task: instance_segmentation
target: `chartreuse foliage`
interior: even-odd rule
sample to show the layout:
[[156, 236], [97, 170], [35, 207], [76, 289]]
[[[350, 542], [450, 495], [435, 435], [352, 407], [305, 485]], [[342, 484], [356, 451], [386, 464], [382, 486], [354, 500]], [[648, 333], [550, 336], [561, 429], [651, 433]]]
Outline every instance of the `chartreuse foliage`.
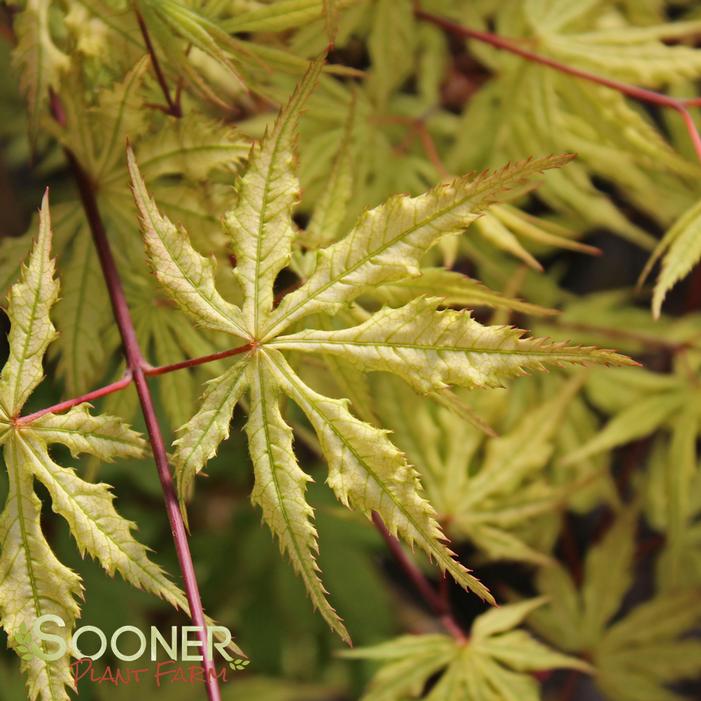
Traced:
[[[551, 174], [537, 195], [555, 209], [572, 231], [604, 226], [650, 250], [656, 241], [628, 212], [606, 184], [614, 184], [639, 208], [665, 227], [699, 199], [698, 171], [687, 135], [670, 140], [647, 115], [617, 91], [580, 80], [470, 40], [469, 53], [491, 71], [491, 79], [461, 102], [459, 118], [445, 107], [447, 87], [460, 72], [446, 73], [452, 62], [451, 48], [443, 32], [415, 18], [411, 1], [363, 2], [342, 13], [336, 45], [351, 48], [358, 36], [365, 37], [372, 64], [369, 79], [356, 91], [359, 143], [364, 144], [363, 160], [355, 166], [355, 209], [375, 205], [397, 190], [417, 194], [444, 174], [491, 167], [536, 153], [577, 152], [579, 159], [567, 169]], [[701, 70], [701, 53], [684, 40], [698, 32], [699, 18], [693, 14], [688, 21], [665, 22], [665, 3], [576, 2], [572, 0], [483, 2], [428, 0], [421, 7], [475, 30], [494, 29], [498, 34], [551, 58], [602, 76], [655, 88], [696, 78]], [[312, 103], [306, 131], [311, 157], [302, 160], [302, 181], [316, 196], [343, 135], [342, 125], [347, 111], [338, 107], [352, 103], [351, 91], [335, 88]], [[520, 243], [522, 258], [529, 250], [520, 233], [509, 237], [509, 230], [486, 216], [479, 229], [495, 243], [514, 252]], [[299, 29], [291, 45], [306, 57], [323, 49], [324, 31], [320, 20]], [[423, 125], [431, 137], [443, 167], [423, 151], [421, 138], [408, 138], [416, 124]], [[389, 157], [401, 163], [395, 169], [382, 168]], [[407, 76], [411, 77], [416, 90], [406, 90]], [[391, 31], [393, 41], [381, 41], [386, 31]], [[664, 202], [654, 195], [664, 191]]]
[[698, 657], [701, 652], [701, 642], [689, 636], [701, 618], [701, 592], [691, 589], [663, 594], [641, 604], [616, 619], [633, 579], [634, 538], [637, 520], [633, 512], [623, 512], [599, 544], [590, 549], [586, 559], [583, 582], [578, 589], [569, 574], [558, 564], [543, 568], [538, 575], [539, 590], [549, 598], [548, 605], [530, 614], [529, 621], [535, 630], [551, 643], [570, 653], [584, 653], [595, 668], [594, 681], [607, 697], [615, 701], [675, 701], [684, 697], [672, 691], [668, 686], [685, 679], [695, 678], [698, 674]]
[[[424, 698], [433, 701], [497, 701], [503, 699], [526, 701], [537, 701], [540, 697], [538, 681], [529, 673], [546, 669], [569, 668], [587, 672], [591, 668], [583, 661], [557, 652], [516, 627], [531, 613], [544, 604], [545, 599], [541, 598], [492, 609], [476, 618], [472, 625], [469, 640], [460, 641], [446, 635], [432, 634], [406, 636], [368, 648], [362, 648], [344, 653], [347, 657], [377, 661], [382, 664], [361, 701], [403, 701], [407, 699]], [[437, 678], [424, 696], [427, 683], [438, 674]]]
[[[0, 519], [0, 616], [11, 645], [19, 651], [21, 634], [27, 632], [39, 617], [52, 613], [65, 621], [65, 627], [46, 627], [67, 641], [80, 612], [77, 600], [82, 596], [81, 578], [57, 559], [40, 529], [41, 502], [33, 489], [36, 481], [48, 491], [54, 512], [64, 518], [80, 551], [98, 560], [110, 576], [117, 572], [132, 585], [158, 595], [175, 606], [187, 610], [187, 603], [183, 594], [148, 557], [147, 549], [132, 537], [133, 524], [119, 515], [113, 505], [114, 496], [107, 484], [86, 482], [71, 469], [56, 464], [49, 453], [49, 445], [65, 445], [74, 457], [84, 452], [107, 462], [119, 457], [140, 457], [144, 452], [144, 440], [116, 417], [92, 415], [84, 404], [63, 414], [48, 413], [26, 423], [18, 419], [27, 400], [43, 378], [43, 356], [56, 333], [49, 314], [60, 292], [51, 255], [51, 233], [47, 196], [39, 216], [39, 232], [25, 268], [10, 292], [7, 309], [11, 324], [8, 359], [0, 375], [0, 427], [9, 491]], [[45, 661], [44, 655], [22, 656], [30, 699], [69, 699], [66, 687], [73, 687], [68, 654], [54, 661]], [[44, 654], [53, 652], [42, 648]]]
[[282, 397], [289, 397], [300, 408], [315, 431], [329, 468], [328, 484], [341, 502], [368, 515], [379, 512], [391, 532], [420, 547], [460, 584], [490, 600], [492, 595], [453, 558], [415, 470], [382, 430], [353, 416], [347, 401], [324, 397], [302, 380], [286, 357], [287, 351], [337, 356], [365, 371], [381, 370], [397, 375], [425, 394], [446, 396], [452, 387], [494, 387], [513, 377], [552, 364], [628, 364], [632, 361], [611, 352], [528, 338], [508, 327], [480, 325], [467, 311], [439, 311], [440, 300], [422, 297], [397, 308], [385, 307], [362, 322], [342, 329], [295, 329], [303, 318], [340, 311], [365, 291], [419, 274], [419, 263], [426, 251], [445, 235], [459, 233], [506, 190], [544, 169], [563, 165], [569, 158], [553, 157], [511, 165], [496, 173], [462, 177], [414, 198], [399, 196], [363, 214], [345, 237], [318, 251], [313, 272], [275, 307], [274, 282], [288, 262], [297, 231], [291, 216], [300, 193], [294, 166], [294, 143], [299, 115], [317, 80], [323, 62], [316, 60], [263, 140], [254, 146], [245, 170], [236, 185], [235, 203], [223, 220], [237, 260], [235, 275], [244, 297], [240, 307], [226, 300], [216, 289], [212, 264], [193, 249], [186, 232], [161, 215], [142, 182], [133, 154], [129, 155], [135, 197], [139, 207], [149, 260], [162, 287], [194, 322], [248, 342], [229, 370], [211, 382], [194, 417], [179, 430], [174, 457], [181, 501], [190, 496], [193, 480], [228, 434], [232, 411], [245, 393], [248, 397], [247, 435], [255, 474], [254, 501], [305, 583], [315, 606], [342, 637], [349, 637], [340, 619], [328, 602], [315, 561], [317, 546], [312, 510], [305, 501], [305, 487], [310, 478], [299, 466], [292, 447], [292, 431], [282, 415]]
[[506, 393], [500, 390], [460, 398], [500, 434], [491, 437], [478, 427], [465, 426], [464, 416], [446, 407], [426, 402], [417, 407], [415, 393], [391, 378], [383, 377], [372, 386], [378, 401], [375, 408], [383, 423], [393, 431], [393, 440], [419, 469], [429, 497], [451, 537], [476, 543], [483, 555], [493, 560], [509, 559], [542, 565], [550, 562], [549, 554], [543, 551], [542, 540], [534, 536], [533, 527], [557, 509], [578, 491], [580, 500], [592, 500], [586, 493], [586, 486], [596, 487], [595, 497], [608, 499], [601, 461], [579, 461], [578, 467], [563, 474], [552, 473], [549, 468], [562, 456], [571, 442], [583, 440], [589, 419], [583, 401], [576, 395], [583, 385], [583, 376], [577, 375], [568, 380], [548, 377], [515, 385], [511, 402], [520, 408], [518, 420], [512, 421], [503, 415], [509, 408]]
[[[51, 379], [39, 389], [58, 402], [122, 376], [118, 335], [83, 204], [73, 183], [76, 164], [85, 175], [114, 254], [143, 355], [157, 367], [235, 347], [229, 358], [153, 378], [156, 405], [178, 431], [172, 453], [183, 510], [205, 465], [212, 478], [192, 508], [193, 549], [205, 562], [202, 593], [257, 645], [250, 668], [296, 682], [243, 677], [224, 692], [226, 698], [358, 698], [362, 681], [326, 653], [338, 640], [300, 604], [305, 587], [335, 633], [359, 640], [382, 665], [367, 698], [532, 699], [537, 693], [532, 670], [570, 666], [570, 676], [589, 671], [607, 701], [679, 699], [684, 681], [697, 676], [701, 533], [698, 276], [701, 167], [688, 133], [700, 110], [691, 102], [683, 119], [666, 98], [698, 98], [700, 10], [692, 0], [422, 0], [421, 9], [547, 58], [554, 67], [458, 35], [417, 15], [413, 0], [63, 0], [14, 0], [0, 18], [0, 210], [0, 292], [10, 291], [10, 357], [2, 375], [1, 432], [10, 491], [0, 525], [0, 620], [27, 671], [31, 697], [65, 699], [66, 661], [44, 662], [31, 652], [28, 631], [39, 612], [57, 612], [72, 626], [81, 590], [67, 532], [111, 572], [180, 606], [186, 605], [115, 514], [108, 487], [91, 482], [100, 461], [143, 454], [143, 442], [124, 423], [138, 411], [134, 388], [109, 395], [98, 417], [83, 408], [19, 420], [25, 401], [41, 378], [46, 346]], [[467, 644], [443, 635], [381, 578], [376, 536], [361, 518], [375, 511], [395, 533], [463, 585], [488, 598], [488, 592], [455, 558], [444, 541], [470, 545], [470, 565], [518, 562], [519, 592], [532, 597], [531, 575], [548, 601], [527, 602], [476, 618]], [[145, 468], [109, 476], [137, 488], [129, 509], [154, 545], [162, 518], [150, 505], [156, 489]], [[89, 595], [84, 616], [109, 619], [111, 607], [91, 607], [122, 585], [120, 607], [139, 613], [127, 586], [102, 580], [80, 569]], [[53, 249], [62, 277], [60, 299], [49, 261], [47, 210], [21, 236], [39, 187], [52, 186]], [[297, 582], [259, 530], [255, 511], [238, 505], [252, 491], [245, 469], [244, 441], [253, 461], [252, 497], [304, 584]], [[632, 282], [640, 273], [635, 247], [653, 251], [641, 278], [652, 280], [652, 316]], [[85, 481], [59, 463], [65, 447], [92, 455]], [[40, 495], [70, 526], [43, 538]], [[661, 92], [640, 100], [600, 84], [602, 78]], [[626, 358], [594, 347], [615, 347], [648, 367], [568, 368], [571, 364], [629, 364]], [[396, 614], [418, 634], [375, 646], [396, 627]], [[604, 533], [581, 567], [576, 545]], [[97, 699], [133, 695], [133, 689], [91, 689]], [[157, 691], [171, 701], [192, 697], [192, 688]], [[3, 699], [17, 694], [0, 660]], [[294, 445], [292, 433], [323, 460], [321, 466]], [[637, 506], [646, 526], [637, 530], [628, 501]], [[343, 624], [326, 597], [325, 584], [347, 620]], [[329, 489], [311, 483], [325, 467]], [[528, 623], [552, 649], [524, 633]], [[596, 79], [577, 79], [569, 70], [589, 71]], [[333, 42], [329, 63], [314, 61]]]

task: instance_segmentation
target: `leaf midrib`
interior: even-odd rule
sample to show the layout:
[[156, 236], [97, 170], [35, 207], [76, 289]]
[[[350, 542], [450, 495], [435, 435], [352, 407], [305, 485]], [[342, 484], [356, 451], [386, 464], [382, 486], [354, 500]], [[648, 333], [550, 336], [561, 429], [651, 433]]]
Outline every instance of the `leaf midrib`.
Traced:
[[564, 357], [574, 357], [585, 361], [590, 357], [585, 353], [564, 350], [552, 352], [540, 350], [516, 349], [503, 349], [483, 347], [471, 347], [422, 344], [406, 342], [388, 342], [349, 340], [340, 340], [329, 337], [322, 339], [297, 338], [291, 336], [287, 337], [279, 337], [265, 345], [277, 349], [284, 348], [295, 350], [297, 345], [306, 345], [322, 347], [326, 345], [351, 346], [387, 348], [403, 348], [426, 351], [493, 354], [525, 356], [532, 357], [542, 357], [556, 360], [557, 356]]
[[278, 503], [280, 507], [287, 530], [291, 537], [292, 544], [301, 570], [304, 574], [304, 578], [311, 583], [318, 579], [313, 572], [310, 572], [306, 559], [301, 551], [296, 534], [288, 514], [286, 505], [280, 487], [278, 477], [275, 466], [277, 464], [270, 448], [271, 444], [269, 428], [270, 428], [267, 418], [267, 403], [265, 398], [264, 383], [262, 372], [259, 361], [255, 370], [258, 382], [258, 390], [260, 393], [260, 403], [263, 427], [265, 438], [265, 449], [269, 463]]

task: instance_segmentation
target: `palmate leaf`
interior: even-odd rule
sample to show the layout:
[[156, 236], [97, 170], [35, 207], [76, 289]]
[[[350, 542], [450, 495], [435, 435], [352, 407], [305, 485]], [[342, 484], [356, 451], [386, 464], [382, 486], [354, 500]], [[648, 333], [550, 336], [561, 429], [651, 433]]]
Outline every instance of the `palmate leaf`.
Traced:
[[577, 485], [577, 479], [599, 476], [592, 467], [584, 466], [581, 472], [570, 471], [554, 482], [549, 469], [558, 439], [572, 427], [571, 408], [583, 381], [582, 372], [567, 380], [559, 377], [525, 378], [507, 392], [499, 390], [457, 395], [463, 401], [471, 401], [471, 408], [493, 426], [498, 435], [489, 436], [479, 429], [466, 426], [462, 417], [431, 402], [419, 402], [415, 393], [393, 377], [381, 374], [373, 385], [376, 409], [382, 423], [392, 430], [392, 441], [404, 451], [420, 473], [428, 495], [450, 537], [460, 541], [468, 540], [479, 547], [480, 555], [492, 560], [516, 560], [542, 565], [552, 561], [542, 542], [533, 541], [529, 528], [537, 521], [563, 507]]
[[602, 28], [599, 22], [605, 4], [598, 0], [575, 3], [559, 0], [555, 2], [527, 2], [523, 4], [524, 15], [531, 29], [542, 37], [544, 47], [550, 52], [601, 73], [617, 77], [622, 80], [654, 87], [688, 74], [695, 75], [701, 68], [701, 53], [687, 46], [667, 45], [664, 40], [673, 40], [695, 35], [701, 26], [698, 21], [682, 21], [645, 26], [632, 26], [620, 21], [614, 26]]
[[571, 578], [561, 565], [557, 563], [541, 570], [537, 576], [539, 591], [549, 599], [549, 605], [530, 615], [529, 622], [539, 634], [570, 652], [594, 650], [606, 633], [606, 626], [621, 607], [623, 597], [632, 583], [633, 536], [636, 525], [635, 513], [628, 511], [621, 516], [598, 544], [589, 550], [585, 563], [585, 576], [582, 588], [578, 591]]
[[677, 700], [683, 697], [664, 688], [663, 684], [672, 684], [681, 679], [697, 678], [701, 667], [698, 662], [701, 651], [701, 643], [696, 639], [683, 637], [701, 617], [701, 596], [698, 591], [689, 590], [661, 595], [639, 606], [622, 620], [611, 627], [597, 650], [596, 661], [600, 671], [599, 685], [606, 694], [617, 701], [656, 701]]
[[[173, 343], [173, 329], [184, 324], [183, 315], [171, 305], [152, 304], [158, 291], [142, 256], [133, 256], [131, 243], [139, 234], [135, 205], [128, 186], [124, 141], [128, 135], [143, 164], [145, 177], [165, 211], [198, 223], [199, 241], [223, 251], [223, 237], [216, 228], [217, 241], [213, 236], [226, 186], [215, 181], [236, 169], [250, 149], [250, 143], [233, 128], [193, 111], [179, 121], [144, 107], [146, 78], [149, 61], [140, 58], [122, 79], [96, 91], [96, 104], [89, 103], [74, 71], [67, 75], [61, 96], [66, 116], [65, 128], [52, 123], [50, 130], [74, 153], [95, 184], [100, 211], [112, 241], [128, 299], [139, 330], [139, 341], [156, 365], [179, 361], [187, 354], [202, 355], [216, 351], [216, 340], [205, 330], [190, 328], [187, 334], [178, 329]], [[65, 201], [53, 207], [54, 250], [62, 272], [61, 296], [55, 308], [54, 321], [60, 334], [50, 350], [67, 397], [86, 392], [104, 378], [105, 364], [118, 349], [118, 337], [90, 234], [79, 199], [70, 193]], [[0, 250], [0, 293], [4, 295], [17, 277], [19, 264], [31, 247], [32, 228], [19, 238], [4, 237]], [[164, 405], [175, 425], [185, 419], [172, 408], [173, 385], [181, 387], [193, 379], [182, 373], [165, 378], [159, 383]], [[197, 393], [190, 391], [193, 401], [178, 403], [189, 416]], [[195, 339], [208, 347], [194, 351]], [[208, 177], [216, 182], [203, 183]]]
[[[298, 118], [322, 71], [323, 59], [314, 61], [265, 138], [253, 147], [247, 167], [235, 185], [235, 203], [223, 222], [237, 258], [235, 273], [244, 297], [241, 307], [227, 301], [216, 290], [212, 268], [193, 247], [185, 231], [160, 215], [144, 186], [133, 155], [128, 160], [144, 231], [150, 264], [166, 293], [196, 322], [228, 332], [236, 342], [246, 341], [230, 369], [207, 386], [200, 410], [178, 432], [174, 455], [181, 503], [189, 496], [194, 479], [226, 438], [235, 404], [246, 395], [249, 411], [247, 430], [255, 477], [253, 499], [306, 584], [313, 603], [344, 639], [348, 635], [326, 597], [315, 561], [317, 546], [312, 511], [304, 499], [306, 476], [293, 454], [291, 430], [283, 419], [281, 403], [286, 394], [303, 412], [316, 433], [329, 469], [328, 484], [342, 503], [369, 516], [376, 510], [392, 532], [420, 548], [462, 586], [491, 601], [490, 593], [453, 557], [415, 471], [383, 431], [355, 417], [345, 401], [330, 398], [310, 389], [292, 368], [282, 351], [299, 350], [335, 356], [362, 370], [388, 369], [422, 390], [455, 405], [444, 393], [453, 385], [490, 386], [527, 371], [565, 363], [628, 364], [632, 361], [610, 352], [521, 337], [521, 332], [501, 327], [483, 327], [466, 312], [437, 311], [438, 301], [419, 298], [399, 309], [384, 309], [356, 327], [341, 328], [347, 315], [339, 314], [333, 325], [318, 321], [322, 329], [279, 336], [282, 331], [306, 317], [338, 311], [365, 291], [419, 274], [422, 255], [445, 235], [461, 232], [504, 193], [548, 168], [564, 165], [571, 156], [555, 156], [511, 165], [497, 172], [459, 178], [415, 198], [397, 197], [363, 215], [348, 235], [316, 253], [316, 265], [306, 281], [274, 307], [274, 282], [283, 268], [290, 264], [293, 241], [297, 233], [292, 217], [299, 193], [294, 150]], [[367, 318], [367, 312], [357, 307], [358, 317]]]
[[[150, 116], [142, 110], [149, 59], [142, 55], [130, 68], [121, 80], [98, 92], [95, 105], [79, 97], [83, 88], [81, 75], [77, 66], [66, 76], [62, 104], [65, 115], [62, 125], [51, 123], [49, 127], [57, 139], [77, 157], [85, 170], [102, 185], [115, 170], [123, 167], [123, 144], [127, 138], [137, 139], [148, 130]], [[101, 125], [101, 129], [94, 128], [96, 123]]]
[[179, 0], [140, 0], [138, 6], [152, 37], [166, 56], [168, 62], [200, 95], [216, 104], [227, 108], [226, 102], [219, 97], [188, 58], [188, 46], [196, 47], [227, 71], [229, 79], [233, 79], [238, 85], [242, 85], [241, 79], [237, 70], [224, 48], [230, 43], [228, 35], [220, 26], [203, 15], [198, 10]]
[[634, 535], [637, 521], [635, 513], [629, 510], [624, 512], [600, 542], [589, 551], [585, 564], [584, 582], [579, 590], [563, 567], [558, 564], [542, 569], [537, 576], [539, 590], [548, 597], [548, 604], [529, 615], [529, 624], [548, 641], [570, 652], [584, 652], [589, 655], [596, 672], [595, 682], [611, 701], [681, 701], [684, 697], [670, 690], [667, 685], [686, 679], [696, 678], [701, 670], [699, 641], [689, 637], [701, 618], [701, 595], [697, 589], [677, 591], [655, 596], [618, 618], [616, 616], [633, 581]]
[[[73, 470], [58, 466], [50, 458], [42, 438], [35, 436], [30, 428], [26, 436], [22, 432], [14, 439], [18, 445], [17, 452], [25, 470], [30, 471], [47, 489], [51, 497], [54, 511], [66, 519], [81, 553], [87, 552], [99, 562], [110, 576], [117, 572], [133, 585], [162, 597], [174, 606], [185, 609], [186, 604], [181, 593], [165, 576], [160, 567], [149, 561], [146, 548], [135, 540], [131, 532], [133, 524], [119, 516], [112, 503], [114, 498], [106, 484], [91, 484], [79, 478]], [[60, 437], [76, 450], [76, 444], [85, 443], [81, 448], [88, 448], [88, 452], [101, 458], [118, 456], [140, 457], [144, 454], [141, 437], [126, 435], [130, 432], [120, 423], [107, 418], [121, 435], [112, 443], [110, 452], [105, 451], [103, 445], [110, 440], [103, 437], [96, 440], [74, 441], [69, 433], [53, 432], [53, 437]]]
[[582, 383], [581, 377], [574, 377], [556, 389], [548, 384], [537, 406], [524, 408], [524, 415], [509, 431], [487, 441], [483, 457], [471, 462], [480, 465], [476, 474], [463, 478], [466, 482], [462, 490], [451, 490], [449, 476], [444, 480], [443, 489], [452, 506], [448, 513], [452, 515], [451, 534], [462, 535], [472, 540], [491, 558], [520, 560], [540, 564], [549, 563], [550, 556], [529, 544], [527, 529], [534, 519], [561, 507], [573, 489], [574, 475], [563, 485], [552, 484], [546, 471], [555, 447], [555, 439], [567, 426], [568, 410]]
[[51, 236], [47, 195], [40, 211], [39, 235], [18, 283], [14, 285], [9, 296], [8, 313], [11, 322], [9, 357], [0, 376], [0, 438], [11, 487], [0, 520], [0, 620], [12, 644], [23, 658], [30, 698], [45, 701], [68, 700], [67, 688], [73, 685], [69, 667], [69, 655], [55, 661], [46, 661], [43, 655], [27, 659], [26, 646], [15, 636], [23, 630], [30, 630], [40, 616], [51, 613], [64, 619], [65, 627], [56, 631], [66, 641], [80, 612], [76, 600], [82, 593], [81, 579], [57, 560], [42, 533], [40, 522], [41, 505], [33, 490], [36, 479], [48, 490], [54, 511], [64, 517], [81, 553], [90, 553], [111, 576], [118, 571], [126, 581], [186, 610], [188, 604], [183, 594], [148, 557], [148, 549], [135, 540], [132, 533], [133, 524], [119, 516], [113, 505], [114, 497], [107, 485], [85, 482], [71, 469], [58, 466], [49, 455], [49, 444], [63, 444], [75, 455], [86, 452], [106, 462], [117, 457], [140, 457], [144, 450], [144, 440], [115, 417], [91, 415], [84, 405], [61, 415], [47, 414], [20, 423], [16, 421], [25, 403], [42, 378], [42, 359], [55, 331], [48, 314], [58, 294], [58, 283], [54, 276], [54, 261], [50, 258]]
[[[589, 666], [576, 658], [561, 654], [541, 643], [523, 630], [514, 630], [533, 610], [545, 603], [543, 598], [493, 609], [478, 617], [473, 624], [469, 640], [462, 642], [444, 635], [425, 635], [405, 636], [389, 642], [343, 653], [345, 657], [378, 661], [383, 665], [373, 678], [361, 701], [403, 701], [410, 699], [424, 698], [431, 701], [512, 701], [538, 701], [540, 695], [538, 681], [526, 673], [545, 669], [566, 668], [589, 671]], [[440, 676], [428, 694], [424, 696], [423, 691], [429, 679], [440, 672]]]
[[663, 42], [695, 34], [701, 29], [701, 23], [697, 22], [679, 22], [650, 27], [625, 27], [613, 29], [578, 33], [550, 34], [544, 43], [548, 51], [568, 62], [585, 66], [597, 72], [614, 76], [622, 80], [652, 87], [685, 77], [694, 78], [701, 74], [701, 51], [685, 46], [669, 46]]
[[[649, 233], [630, 221], [614, 200], [600, 189], [594, 175], [618, 184], [636, 204], [665, 227], [698, 197], [684, 180], [698, 166], [676, 153], [645, 113], [619, 93], [599, 85], [577, 80], [546, 67], [530, 64], [515, 57], [473, 44], [471, 50], [485, 60], [499, 76], [467, 104], [459, 142], [447, 157], [447, 166], [452, 169], [522, 157], [535, 149], [548, 152], [566, 150], [576, 151], [580, 159], [573, 167], [549, 177], [538, 195], [560, 213], [577, 212], [578, 218], [590, 227], [604, 226], [648, 249], [656, 243]], [[530, 8], [534, 15], [529, 22], [520, 17], [516, 6], [504, 5], [497, 22], [509, 36], [536, 37], [542, 52], [559, 55], [547, 47], [550, 40], [566, 48], [572, 36], [572, 28], [543, 29], [539, 16], [547, 11], [545, 3], [533, 3]], [[601, 16], [601, 10], [585, 14], [577, 20], [584, 35], [595, 33]], [[470, 137], [477, 124], [484, 124], [485, 132], [493, 134], [493, 141], [474, 146]], [[611, 75], [613, 63], [604, 56], [594, 72], [604, 76]], [[563, 62], [593, 69], [581, 52], [578, 57], [562, 57]], [[657, 42], [662, 52], [682, 48], [699, 55], [698, 50], [670, 46]], [[652, 193], [665, 192], [664, 203], [653, 205]], [[609, 51], [621, 57], [625, 52], [618, 47]], [[628, 58], [641, 57], [631, 46]], [[562, 8], [570, 3], [556, 2], [547, 5]], [[590, 56], [596, 53], [596, 46], [591, 46]], [[625, 33], [627, 27], [621, 22], [621, 30]]]

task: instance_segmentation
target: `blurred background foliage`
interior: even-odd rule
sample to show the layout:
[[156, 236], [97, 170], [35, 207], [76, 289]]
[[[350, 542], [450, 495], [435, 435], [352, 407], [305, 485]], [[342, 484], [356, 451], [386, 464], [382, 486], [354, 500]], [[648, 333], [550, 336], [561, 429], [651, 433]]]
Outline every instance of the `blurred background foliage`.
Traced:
[[[305, 67], [335, 37], [326, 73], [303, 120], [299, 157], [304, 196], [296, 219], [316, 235], [300, 236], [297, 274], [304, 276], [303, 252], [322, 246], [342, 222], [312, 230], [314, 206], [329, 193], [348, 202], [347, 221], [396, 192], [419, 193], [448, 176], [533, 155], [577, 151], [577, 161], [545, 177], [537, 193], [517, 192], [512, 205], [495, 208], [462, 236], [443, 241], [430, 254], [425, 267], [455, 270], [455, 279], [424, 272], [429, 287], [394, 285], [362, 302], [369, 309], [430, 291], [451, 306], [472, 307], [480, 321], [515, 324], [549, 337], [615, 348], [638, 359], [645, 368], [557, 372], [461, 397], [499, 435], [492, 437], [384, 375], [358, 385], [352, 369], [299, 360], [300, 369], [331, 394], [353, 388], [356, 412], [389, 429], [417, 469], [458, 553], [503, 602], [546, 594], [551, 600], [522, 622], [543, 642], [593, 665], [593, 674], [575, 670], [538, 673], [536, 689], [479, 691], [474, 701], [548, 698], [567, 700], [652, 701], [700, 698], [701, 492], [697, 453], [701, 413], [701, 298], [699, 201], [701, 167], [679, 115], [451, 34], [416, 18], [410, 0], [137, 0], [27, 0], [3, 5], [0, 47], [0, 286], [5, 293], [29, 247], [31, 222], [44, 186], [50, 185], [63, 299], [55, 317], [62, 338], [31, 408], [38, 409], [110, 381], [121, 373], [118, 336], [62, 147], [71, 149], [94, 180], [144, 349], [156, 365], [222, 349], [222, 340], [193, 326], [163, 298], [148, 274], [128, 187], [123, 145], [129, 135], [157, 201], [173, 220], [185, 222], [202, 251], [215, 251], [223, 286], [234, 297], [228, 248], [215, 223], [228, 206], [231, 184], [254, 138], [260, 137]], [[230, 627], [252, 663], [224, 687], [225, 700], [293, 701], [418, 698], [437, 689], [438, 669], [393, 692], [369, 681], [380, 667], [386, 681], [394, 674], [379, 648], [346, 660], [249, 501], [253, 474], [237, 416], [231, 434], [201, 480], [190, 513], [193, 551], [207, 612]], [[692, 0], [426, 0], [423, 8], [472, 28], [502, 34], [563, 63], [673, 95], [699, 95], [701, 6]], [[321, 541], [319, 560], [331, 595], [357, 646], [373, 647], [408, 632], [430, 636], [443, 631], [390, 555], [380, 535], [314, 485], [310, 489]], [[183, 617], [77, 556], [63, 524], [46, 512], [43, 526], [60, 560], [80, 573], [87, 589], [81, 622], [111, 631], [122, 625], [181, 625]], [[99, 466], [86, 459], [82, 469], [114, 485], [120, 508], [171, 574], [177, 566], [155, 472], [149, 460]], [[192, 414], [201, 383], [216, 366], [154, 379], [168, 436]], [[649, 310], [659, 265], [640, 289], [635, 286], [652, 250], [675, 222], [683, 244], [661, 264], [668, 274], [656, 296], [668, 296], [658, 321]], [[202, 690], [176, 686], [150, 690], [81, 684], [80, 696], [90, 701], [139, 697], [176, 701], [202, 698]], [[439, 580], [428, 563], [421, 562], [466, 631], [485, 610], [483, 603]], [[182, 118], [163, 113], [164, 98], [148, 59], [134, 8], [146, 24]], [[303, 420], [290, 406], [302, 466], [322, 485], [325, 475]], [[0, 699], [26, 698], [15, 657], [8, 651], [0, 660]], [[101, 402], [142, 429], [130, 391]], [[63, 127], [50, 115], [49, 93], [59, 96], [68, 119]], [[473, 698], [458, 685], [450, 699]], [[4, 472], [0, 471], [0, 500], [5, 496]]]

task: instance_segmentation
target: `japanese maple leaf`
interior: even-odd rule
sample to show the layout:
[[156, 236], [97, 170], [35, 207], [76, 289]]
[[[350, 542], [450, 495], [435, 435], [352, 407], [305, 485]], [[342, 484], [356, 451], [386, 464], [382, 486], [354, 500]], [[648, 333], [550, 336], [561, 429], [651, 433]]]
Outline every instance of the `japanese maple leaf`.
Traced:
[[274, 305], [274, 282], [288, 264], [297, 230], [292, 217], [299, 195], [294, 146], [299, 115], [316, 82], [324, 61], [315, 61], [266, 136], [252, 148], [247, 168], [236, 184], [236, 201], [222, 224], [230, 237], [237, 263], [235, 273], [244, 297], [240, 307], [226, 300], [215, 288], [213, 263], [193, 250], [187, 232], [161, 215], [145, 188], [132, 153], [129, 158], [134, 193], [141, 217], [148, 256], [159, 283], [186, 314], [202, 325], [246, 341], [230, 369], [207, 385], [199, 411], [179, 431], [174, 457], [181, 500], [189, 496], [195, 478], [228, 435], [233, 409], [247, 394], [248, 416], [246, 427], [255, 476], [252, 498], [304, 581], [313, 602], [334, 630], [347, 640], [349, 635], [327, 598], [316, 561], [317, 535], [304, 490], [311, 477], [300, 468], [293, 449], [293, 434], [280, 409], [287, 396], [303, 411], [316, 433], [329, 468], [328, 485], [342, 503], [367, 515], [378, 512], [391, 532], [423, 550], [460, 584], [491, 601], [489, 591], [454, 558], [414, 469], [384, 431], [359, 419], [350, 411], [349, 402], [321, 395], [302, 380], [287, 360], [288, 351], [328, 354], [345, 358], [363, 370], [392, 372], [426, 394], [443, 397], [452, 385], [474, 388], [500, 385], [508, 378], [563, 363], [627, 364], [633, 361], [612, 352], [523, 337], [523, 332], [508, 327], [482, 326], [466, 311], [439, 311], [440, 299], [422, 296], [403, 306], [365, 314], [361, 323], [340, 329], [303, 328], [301, 321], [336, 313], [368, 289], [419, 274], [420, 257], [443, 236], [461, 232], [508, 189], [545, 169], [563, 165], [571, 156], [556, 156], [510, 165], [493, 174], [469, 175], [436, 187], [418, 197], [396, 196], [362, 215], [347, 236], [317, 252], [316, 266], [301, 286]]

